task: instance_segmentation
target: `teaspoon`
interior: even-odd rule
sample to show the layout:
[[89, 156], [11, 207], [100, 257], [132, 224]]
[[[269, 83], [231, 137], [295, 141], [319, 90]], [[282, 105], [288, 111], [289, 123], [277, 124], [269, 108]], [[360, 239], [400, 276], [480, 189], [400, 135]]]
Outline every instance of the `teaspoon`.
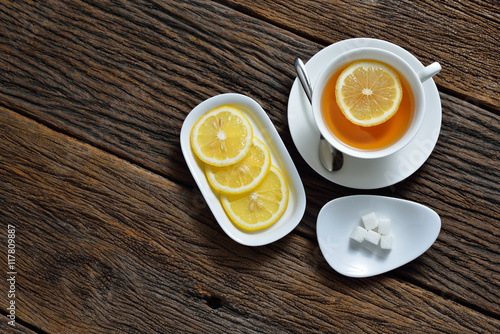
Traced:
[[[331, 172], [340, 170], [343, 165], [343, 154], [331, 145], [320, 133], [319, 150], [319, 159], [325, 169]], [[295, 59], [295, 68], [300, 82], [303, 88], [310, 103], [312, 103], [312, 87], [309, 79], [304, 65], [300, 58]]]

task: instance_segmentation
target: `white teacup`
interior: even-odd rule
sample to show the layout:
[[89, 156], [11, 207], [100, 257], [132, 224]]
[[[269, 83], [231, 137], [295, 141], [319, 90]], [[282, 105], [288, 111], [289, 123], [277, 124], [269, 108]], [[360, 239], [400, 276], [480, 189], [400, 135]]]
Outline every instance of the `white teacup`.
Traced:
[[[394, 153], [406, 146], [416, 135], [423, 121], [426, 110], [425, 105], [425, 96], [422, 83], [436, 74], [441, 70], [441, 66], [436, 62], [428, 66], [417, 72], [404, 60], [394, 53], [381, 49], [367, 47], [350, 50], [334, 58], [322, 71], [319, 75], [313, 88], [312, 105], [315, 121], [323, 137], [333, 146], [340, 151], [348, 155], [359, 158], [370, 159], [385, 157]], [[382, 62], [389, 65], [397, 71], [405, 80], [408, 84], [413, 94], [414, 102], [414, 107], [413, 118], [407, 130], [399, 140], [389, 146], [374, 150], [365, 150], [352, 147], [343, 142], [332, 133], [327, 126], [323, 117], [321, 109], [321, 98], [326, 84], [331, 76], [341, 67], [356, 60], [373, 60]]]

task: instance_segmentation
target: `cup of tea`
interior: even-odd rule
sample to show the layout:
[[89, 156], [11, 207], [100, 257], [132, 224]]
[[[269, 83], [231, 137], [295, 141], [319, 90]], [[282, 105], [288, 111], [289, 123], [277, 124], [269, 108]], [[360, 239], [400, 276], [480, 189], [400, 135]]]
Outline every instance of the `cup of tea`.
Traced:
[[[426, 110], [423, 83], [441, 70], [441, 66], [436, 62], [418, 71], [414, 70], [404, 59], [389, 51], [382, 49], [365, 47], [354, 49], [341, 54], [327, 64], [318, 77], [313, 87], [312, 108], [316, 124], [324, 138], [333, 146], [340, 151], [350, 156], [366, 159], [382, 158], [397, 152], [408, 144], [416, 135], [422, 124]], [[374, 64], [380, 64], [397, 78], [399, 79], [398, 90], [399, 106], [395, 105], [396, 111], [391, 117], [379, 124], [373, 125], [360, 124], [346, 117], [345, 106], [338, 102], [336, 88], [339, 77], [345, 78], [344, 70], [364, 64]]]

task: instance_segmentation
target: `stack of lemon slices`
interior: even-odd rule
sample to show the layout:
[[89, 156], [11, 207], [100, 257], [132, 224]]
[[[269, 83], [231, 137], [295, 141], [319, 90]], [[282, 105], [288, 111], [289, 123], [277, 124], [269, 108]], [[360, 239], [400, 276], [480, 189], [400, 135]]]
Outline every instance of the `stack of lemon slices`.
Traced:
[[231, 106], [222, 106], [206, 112], [195, 124], [191, 132], [191, 146], [196, 155], [205, 165], [205, 174], [209, 183], [213, 189], [219, 192], [222, 205], [226, 213], [233, 223], [243, 230], [250, 231], [256, 231], [268, 227], [277, 221], [284, 213], [288, 204], [288, 188], [285, 178], [279, 169], [271, 164], [271, 158], [270, 151], [264, 143], [253, 135], [253, 129], [249, 121], [242, 112]]

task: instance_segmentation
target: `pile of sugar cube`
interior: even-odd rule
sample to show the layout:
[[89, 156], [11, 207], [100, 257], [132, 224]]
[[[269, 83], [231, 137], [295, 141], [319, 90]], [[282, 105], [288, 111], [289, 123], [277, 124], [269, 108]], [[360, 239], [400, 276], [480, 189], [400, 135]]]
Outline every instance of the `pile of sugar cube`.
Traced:
[[378, 245], [380, 240], [380, 245], [381, 249], [392, 249], [392, 236], [390, 233], [390, 228], [391, 220], [384, 218], [377, 218], [375, 212], [371, 212], [361, 217], [361, 220], [364, 226], [356, 226], [351, 235], [351, 239], [361, 242], [365, 240], [375, 245]]

